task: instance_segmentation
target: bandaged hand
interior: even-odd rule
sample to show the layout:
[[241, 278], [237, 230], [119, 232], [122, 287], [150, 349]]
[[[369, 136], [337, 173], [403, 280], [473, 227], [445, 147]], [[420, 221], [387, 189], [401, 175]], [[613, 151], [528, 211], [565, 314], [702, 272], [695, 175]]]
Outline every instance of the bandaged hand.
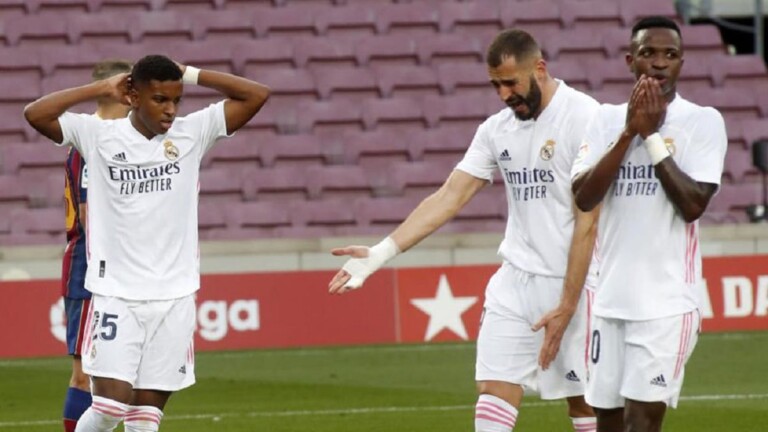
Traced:
[[341, 270], [337, 273], [329, 284], [329, 292], [333, 294], [341, 294], [350, 290], [360, 288], [368, 277], [380, 268], [390, 260], [400, 253], [398, 246], [391, 237], [388, 237], [372, 247], [358, 246], [349, 246], [345, 248], [339, 248], [331, 251], [333, 255], [339, 256], [343, 256], [347, 255], [352, 257], [344, 265]]

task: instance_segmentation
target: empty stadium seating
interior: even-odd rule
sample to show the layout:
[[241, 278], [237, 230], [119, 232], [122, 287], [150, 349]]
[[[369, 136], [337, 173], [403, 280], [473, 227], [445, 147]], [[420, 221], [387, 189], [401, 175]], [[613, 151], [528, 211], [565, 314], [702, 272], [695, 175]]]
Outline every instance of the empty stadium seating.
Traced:
[[[185, 64], [240, 74], [272, 86], [273, 98], [244, 129], [215, 147], [202, 161], [200, 223], [202, 239], [235, 239], [280, 236], [304, 236], [384, 233], [399, 223], [424, 196], [439, 186], [463, 155], [480, 121], [504, 108], [488, 82], [484, 57], [489, 40], [501, 29], [515, 25], [530, 31], [540, 40], [551, 74], [603, 102], [624, 103], [634, 81], [622, 55], [629, 46], [629, 27], [640, 15], [657, 14], [676, 17], [672, 0], [452, 0], [368, 1], [334, 0], [6, 0], [0, 6], [0, 216], [0, 244], [60, 243], [64, 237], [60, 200], [65, 150], [52, 146], [22, 120], [23, 105], [45, 93], [88, 82], [93, 65], [106, 57], [136, 59], [148, 53], [164, 53]], [[728, 55], [716, 27], [709, 25], [681, 26], [687, 54], [679, 89], [684, 98], [720, 109], [725, 117], [730, 141], [721, 191], [703, 219], [704, 224], [744, 222], [743, 208], [758, 199], [759, 176], [751, 165], [750, 144], [757, 139], [768, 137], [768, 75], [762, 58]], [[499, 184], [485, 189], [446, 230], [453, 231], [502, 230], [506, 209]], [[182, 110], [187, 113], [219, 99], [214, 91], [188, 86]]]

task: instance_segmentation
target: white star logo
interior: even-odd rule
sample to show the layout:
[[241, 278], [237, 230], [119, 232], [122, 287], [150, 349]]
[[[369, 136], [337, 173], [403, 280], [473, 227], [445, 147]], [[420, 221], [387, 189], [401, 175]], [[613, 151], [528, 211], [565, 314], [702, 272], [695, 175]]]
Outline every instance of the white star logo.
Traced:
[[445, 328], [449, 329], [464, 340], [468, 340], [468, 335], [462, 319], [462, 314], [478, 301], [476, 296], [466, 297], [454, 297], [446, 276], [441, 274], [435, 298], [420, 298], [411, 300], [412, 304], [430, 317], [424, 341], [429, 341]]

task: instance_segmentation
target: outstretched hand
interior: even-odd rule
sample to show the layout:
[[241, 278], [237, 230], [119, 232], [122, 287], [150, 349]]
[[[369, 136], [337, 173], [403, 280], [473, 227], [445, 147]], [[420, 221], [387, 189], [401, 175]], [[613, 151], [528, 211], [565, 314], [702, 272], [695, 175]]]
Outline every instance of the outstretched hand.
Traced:
[[539, 364], [543, 370], [546, 370], [558, 354], [562, 338], [569, 324], [574, 312], [559, 307], [544, 315], [537, 323], [532, 326], [532, 331], [538, 331], [543, 328], [545, 332], [544, 341], [539, 356]]
[[342, 248], [335, 248], [330, 251], [335, 256], [350, 256], [351, 258], [339, 272], [334, 276], [329, 284], [329, 293], [334, 294], [343, 294], [349, 290], [359, 288], [365, 280], [363, 279], [355, 278], [345, 269], [356, 260], [366, 259], [369, 255], [369, 248], [365, 246], [349, 246]]

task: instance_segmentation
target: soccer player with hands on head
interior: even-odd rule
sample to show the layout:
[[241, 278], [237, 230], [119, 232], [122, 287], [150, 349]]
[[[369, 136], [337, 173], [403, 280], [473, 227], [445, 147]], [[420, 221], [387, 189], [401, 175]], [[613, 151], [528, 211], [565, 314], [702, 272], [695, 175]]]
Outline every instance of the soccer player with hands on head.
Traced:
[[720, 184], [727, 144], [723, 117], [713, 108], [699, 106], [682, 98], [676, 91], [676, 85], [683, 63], [682, 39], [677, 24], [665, 17], [648, 17], [639, 21], [632, 29], [630, 51], [626, 56], [627, 66], [637, 79], [627, 104], [601, 106], [587, 128], [581, 150], [573, 169], [573, 189], [578, 207], [585, 211], [602, 204], [598, 238], [600, 266], [591, 322], [586, 400], [596, 409], [599, 432], [639, 431], [644, 432], [660, 431], [667, 407], [676, 407], [683, 381], [685, 365], [696, 344], [700, 325], [699, 292], [703, 288], [698, 221]]
[[[67, 243], [62, 262], [62, 286], [67, 324], [66, 340], [69, 354], [73, 357], [72, 373], [65, 399], [63, 413], [64, 432], [73, 432], [80, 417], [91, 404], [90, 377], [82, 371], [81, 355], [84, 342], [85, 327], [91, 300], [91, 294], [84, 286], [87, 263], [86, 251], [87, 177], [87, 168], [84, 160], [77, 150], [70, 146], [65, 166], [65, 181], [66, 231]], [[127, 117], [130, 106], [110, 98], [99, 98], [97, 102], [97, 109], [93, 116], [102, 119], [117, 119]], [[92, 78], [96, 81], [108, 78], [117, 74], [130, 72], [132, 64], [123, 60], [105, 60], [95, 65], [92, 72]]]
[[595, 421], [593, 411], [584, 401], [586, 326], [586, 299], [581, 290], [594, 279], [594, 271], [590, 272], [598, 211], [582, 212], [574, 208], [569, 176], [587, 123], [598, 104], [594, 99], [551, 77], [536, 41], [526, 32], [514, 29], [499, 33], [488, 49], [487, 64], [490, 82], [506, 107], [480, 125], [464, 157], [439, 190], [423, 200], [401, 225], [374, 247], [352, 246], [332, 250], [333, 255], [351, 257], [329, 283], [329, 291], [336, 295], [361, 287], [365, 279], [397, 255], [411, 248], [453, 218], [475, 194], [491, 181], [496, 170], [500, 171], [505, 183], [509, 214], [505, 237], [499, 249], [503, 264], [488, 283], [482, 323], [477, 343], [476, 380], [479, 395], [475, 412], [475, 432], [509, 432], [513, 430], [525, 389], [537, 389], [544, 399], [566, 399], [574, 430], [581, 432], [594, 431]]
[[[163, 56], [151, 55], [138, 60], [131, 71], [86, 85], [51, 93], [29, 104], [23, 113], [30, 124], [58, 145], [74, 146], [88, 164], [87, 265], [84, 287], [93, 294], [87, 319], [82, 361], [84, 371], [92, 377], [93, 402], [77, 423], [76, 432], [105, 432], [114, 430], [122, 420], [127, 432], [157, 432], [164, 408], [171, 394], [195, 383], [193, 337], [196, 321], [195, 293], [200, 287], [197, 210], [200, 161], [220, 138], [227, 137], [247, 123], [266, 102], [270, 90], [262, 84], [229, 74], [180, 65]], [[104, 120], [67, 111], [78, 103], [104, 98], [130, 104], [131, 112], [126, 119]], [[223, 93], [224, 100], [183, 117], [177, 117], [185, 85], [202, 85]]]

